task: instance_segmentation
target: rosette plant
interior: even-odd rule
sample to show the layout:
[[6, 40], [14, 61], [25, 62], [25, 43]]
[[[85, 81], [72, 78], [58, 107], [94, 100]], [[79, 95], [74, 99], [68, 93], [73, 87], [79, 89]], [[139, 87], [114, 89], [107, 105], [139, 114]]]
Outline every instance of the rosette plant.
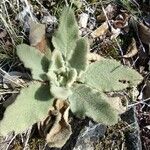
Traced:
[[[47, 53], [42, 53], [34, 47], [24, 44], [18, 45], [16, 49], [17, 54], [19, 58], [23, 63], [25, 67], [30, 69], [32, 75], [33, 81], [31, 81], [27, 87], [23, 88], [13, 104], [10, 105], [6, 110], [3, 118], [0, 122], [0, 131], [2, 134], [6, 134], [10, 131], [15, 131], [16, 133], [20, 133], [32, 125], [36, 123], [41, 121], [47, 114], [54, 100], [59, 99], [63, 100], [67, 100], [70, 104], [70, 109], [76, 116], [81, 117], [87, 116], [91, 118], [95, 121], [109, 125], [112, 125], [118, 122], [119, 116], [119, 112], [113, 104], [113, 98], [109, 98], [106, 94], [107, 92], [118, 91], [125, 89], [129, 87], [137, 86], [142, 80], [142, 76], [136, 71], [131, 68], [121, 65], [121, 63], [113, 59], [109, 59], [103, 58], [99, 61], [88, 63], [87, 55], [89, 52], [89, 47], [88, 40], [84, 38], [79, 36], [79, 31], [77, 23], [72, 9], [68, 7], [64, 9], [60, 18], [60, 21], [58, 29], [52, 38], [52, 42], [54, 49], [51, 53], [51, 55], [47, 55]], [[120, 82], [125, 80], [127, 82]]]

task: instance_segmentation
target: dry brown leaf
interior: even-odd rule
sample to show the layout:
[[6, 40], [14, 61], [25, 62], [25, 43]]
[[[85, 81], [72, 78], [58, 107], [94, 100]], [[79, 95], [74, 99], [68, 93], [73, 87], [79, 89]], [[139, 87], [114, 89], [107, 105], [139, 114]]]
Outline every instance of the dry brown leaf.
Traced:
[[53, 107], [54, 108], [50, 109], [49, 114], [44, 121], [41, 122], [38, 127], [41, 133], [40, 134], [46, 137], [46, 140], [49, 146], [50, 147], [54, 147], [61, 148], [66, 142], [69, 138], [72, 133], [70, 123], [69, 125], [68, 118], [70, 105], [68, 101], [60, 100], [58, 99], [54, 101]]
[[43, 53], [45, 53], [47, 48], [47, 43], [45, 33], [45, 26], [44, 24], [40, 24], [32, 21], [30, 21], [30, 32], [29, 36], [30, 44], [31, 46], [35, 47]]
[[111, 30], [112, 36], [111, 34], [111, 39], [115, 39], [116, 38], [120, 35], [121, 31], [128, 32], [129, 30], [128, 21], [130, 16], [126, 13], [121, 13], [123, 14], [118, 15], [115, 20], [111, 20], [111, 26], [112, 24], [111, 29]]
[[116, 29], [117, 28], [123, 28], [127, 26], [128, 26], [128, 21], [130, 16], [126, 13], [121, 13], [123, 14], [118, 15], [113, 23], [113, 27]]
[[136, 42], [134, 38], [132, 38], [132, 41], [128, 48], [127, 53], [127, 54], [122, 57], [126, 58], [130, 58], [134, 56], [138, 53], [138, 48], [137, 50]]
[[99, 27], [91, 33], [91, 36], [94, 38], [101, 36], [102, 36], [108, 31], [109, 27], [107, 21], [105, 22]]
[[150, 44], [150, 28], [142, 23], [140, 23], [139, 22], [138, 27], [139, 36], [142, 42], [148, 45]]

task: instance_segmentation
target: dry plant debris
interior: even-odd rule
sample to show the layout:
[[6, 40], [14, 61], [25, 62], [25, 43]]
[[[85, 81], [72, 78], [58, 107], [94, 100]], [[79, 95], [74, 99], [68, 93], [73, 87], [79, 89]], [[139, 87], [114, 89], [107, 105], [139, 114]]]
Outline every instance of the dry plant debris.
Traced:
[[137, 48], [135, 39], [133, 37], [131, 44], [129, 46], [125, 55], [122, 56], [125, 58], [130, 58], [134, 56], [138, 53], [138, 49]]
[[68, 121], [69, 111], [70, 105], [67, 101], [61, 100], [60, 101], [59, 99], [54, 101], [53, 108], [50, 109], [48, 115], [44, 120], [40, 122], [38, 126], [41, 136], [47, 137], [46, 138], [46, 140], [49, 146], [52, 147], [57, 147], [61, 148], [66, 142], [69, 138], [72, 132], [71, 129], [71, 127]]
[[45, 53], [46, 48], [47, 50], [46, 34], [45, 36], [46, 29], [44, 24], [40, 24], [32, 21], [30, 21], [30, 33], [29, 35], [30, 45], [33, 46], [39, 50], [43, 53]]
[[104, 22], [103, 24], [91, 33], [91, 36], [94, 38], [101, 36], [104, 36], [102, 35], [106, 34], [107, 30], [108, 32], [109, 27], [107, 22]]
[[146, 44], [150, 44], [150, 26], [149, 28], [146, 24], [145, 26], [142, 22], [138, 24], [138, 29], [140, 38], [142, 42]]

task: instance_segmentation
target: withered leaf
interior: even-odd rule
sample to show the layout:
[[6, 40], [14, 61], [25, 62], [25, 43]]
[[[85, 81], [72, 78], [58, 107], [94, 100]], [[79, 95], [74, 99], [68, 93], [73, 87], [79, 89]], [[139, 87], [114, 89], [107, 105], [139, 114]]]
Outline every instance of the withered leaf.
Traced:
[[138, 48], [137, 50], [136, 42], [134, 38], [132, 38], [132, 41], [128, 48], [127, 53], [127, 54], [122, 57], [126, 58], [130, 58], [134, 56], [138, 53]]
[[43, 53], [45, 53], [47, 48], [47, 43], [45, 33], [45, 25], [43, 24], [35, 23], [37, 22], [30, 21], [30, 33], [29, 35], [30, 45], [37, 48], [37, 49]]
[[58, 99], [54, 101], [53, 108], [52, 107], [49, 111], [49, 115], [41, 122], [38, 125], [40, 132], [40, 134], [46, 138], [46, 142], [48, 143], [49, 147], [54, 147], [61, 148], [66, 142], [69, 138], [72, 133], [71, 128], [71, 127], [68, 121], [68, 117], [70, 105], [68, 101]]
[[102, 36], [108, 31], [109, 27], [107, 22], [105, 21], [103, 24], [91, 33], [91, 36], [94, 38], [101, 36]]
[[149, 45], [150, 43], [150, 28], [149, 27], [145, 25], [144, 25], [142, 22], [138, 24], [138, 28], [139, 36], [142, 42], [145, 44]]
[[113, 23], [113, 27], [116, 29], [117, 28], [123, 28], [127, 26], [128, 26], [128, 21], [130, 16], [126, 13], [121, 13], [123, 14], [118, 15], [114, 21]]

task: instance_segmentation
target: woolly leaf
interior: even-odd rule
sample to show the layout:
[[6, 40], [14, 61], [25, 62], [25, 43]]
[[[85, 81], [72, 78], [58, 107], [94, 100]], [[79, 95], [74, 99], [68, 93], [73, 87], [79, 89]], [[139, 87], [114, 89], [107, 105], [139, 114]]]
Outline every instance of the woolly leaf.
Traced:
[[87, 66], [87, 59], [88, 45], [87, 40], [86, 40], [82, 38], [78, 40], [77, 43], [76, 47], [73, 54], [72, 55], [71, 59], [69, 61], [70, 65], [77, 70], [77, 71], [79, 75], [81, 71], [85, 71], [85, 70]]
[[61, 51], [55, 50], [54, 50], [52, 54], [51, 61], [52, 61], [51, 64], [50, 69], [52, 70], [56, 70], [61, 68], [64, 67], [64, 61], [61, 53], [59, 52]]
[[116, 91], [126, 89], [124, 88], [135, 86], [141, 82], [142, 78], [142, 76], [136, 71], [128, 67], [122, 65], [118, 62], [116, 60], [110, 59], [102, 59], [102, 60], [91, 64], [87, 69], [87, 71], [83, 74], [82, 75], [80, 80], [85, 83], [97, 89], [101, 90], [101, 89], [106, 92], [109, 91]]
[[67, 81], [67, 86], [69, 87], [73, 86], [71, 85], [76, 81], [77, 77], [77, 71], [75, 69], [71, 69], [68, 74]]
[[80, 117], [87, 116], [93, 118], [93, 120], [99, 122], [110, 125], [117, 123], [118, 119], [118, 114], [116, 110], [112, 108], [110, 104], [107, 102], [107, 98], [104, 94], [97, 91], [98, 90], [93, 90], [93, 89], [85, 85], [80, 85], [78, 84], [77, 86], [76, 84], [72, 90], [73, 94], [69, 97], [69, 100], [71, 104], [71, 109], [76, 115]]
[[31, 71], [31, 72], [34, 79], [41, 79], [40, 76], [45, 72], [43, 71], [47, 71], [49, 66], [49, 62], [46, 57], [43, 56], [45, 55], [40, 52], [35, 48], [25, 44], [22, 44], [17, 46], [17, 54], [19, 57], [22, 62], [23, 60], [23, 62], [25, 66], [26, 67], [32, 70]]
[[61, 51], [65, 58], [65, 59], [69, 59], [72, 54], [73, 51], [76, 45], [76, 42], [78, 38], [78, 27], [77, 23], [75, 19], [74, 13], [72, 9], [68, 7], [63, 10], [62, 15], [60, 19], [60, 24], [58, 30], [54, 36], [53, 35], [52, 42], [55, 48], [56, 49], [60, 51]]
[[65, 100], [66, 99], [72, 94], [71, 90], [69, 88], [56, 86], [57, 85], [52, 84], [50, 90], [51, 94], [56, 98]]
[[[7, 107], [3, 118], [0, 122], [0, 130], [1, 134], [5, 135], [9, 132], [14, 130], [17, 133], [15, 134], [22, 132], [29, 127], [35, 123], [39, 121], [45, 117], [48, 113], [49, 107], [51, 107], [51, 106], [53, 99], [48, 89], [47, 92], [48, 99], [45, 100], [42, 93], [41, 92], [42, 96], [37, 93], [39, 88], [41, 84], [39, 83], [31, 83], [29, 86], [29, 87], [22, 89], [21, 92], [18, 96], [14, 103]], [[37, 95], [38, 97], [38, 99], [36, 99]], [[41, 100], [39, 100], [40, 97]], [[46, 91], [45, 92], [46, 94]]]
[[47, 73], [49, 69], [49, 66], [51, 61], [47, 56], [43, 56], [43, 58], [41, 60], [41, 64], [43, 72], [44, 74], [44, 72]]
[[54, 84], [58, 86], [59, 86], [59, 82], [57, 80], [57, 76], [54, 72], [53, 70], [49, 70], [49, 73], [48, 71], [47, 75], [49, 79], [51, 84], [53, 83]]

